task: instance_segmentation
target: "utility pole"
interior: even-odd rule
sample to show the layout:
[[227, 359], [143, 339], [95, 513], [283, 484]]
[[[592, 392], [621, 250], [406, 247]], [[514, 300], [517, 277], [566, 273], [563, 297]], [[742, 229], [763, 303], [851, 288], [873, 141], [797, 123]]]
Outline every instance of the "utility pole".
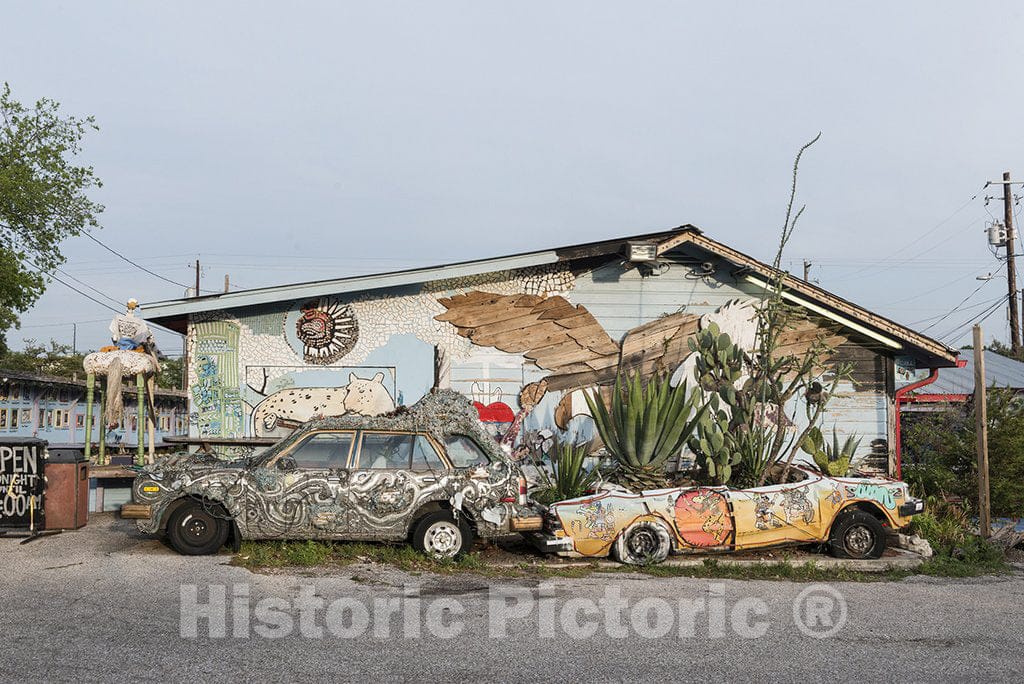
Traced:
[[73, 354], [77, 353], [77, 323], [72, 323], [73, 331], [72, 345], [73, 349]]
[[195, 289], [194, 296], [197, 297], [200, 295], [200, 262], [197, 257], [195, 264]]
[[973, 338], [974, 378], [975, 385], [974, 396], [976, 419], [979, 500], [979, 531], [982, 537], [988, 539], [991, 535], [989, 473], [987, 434], [987, 411], [986, 388], [984, 365], [984, 345], [982, 327], [976, 324], [973, 328]]
[[225, 274], [224, 283], [224, 292], [228, 294], [230, 286], [229, 274]]
[[803, 279], [805, 282], [809, 282], [809, 270], [813, 263], [805, 259], [803, 262]]
[[1020, 327], [1015, 267], [1015, 256], [1016, 242], [1013, 221], [1013, 196], [1010, 178], [1010, 172], [1003, 172], [1004, 225], [1006, 229], [1007, 273], [1009, 300], [1009, 314], [1011, 350], [1016, 355], [1020, 353], [1021, 344], [1020, 337]]

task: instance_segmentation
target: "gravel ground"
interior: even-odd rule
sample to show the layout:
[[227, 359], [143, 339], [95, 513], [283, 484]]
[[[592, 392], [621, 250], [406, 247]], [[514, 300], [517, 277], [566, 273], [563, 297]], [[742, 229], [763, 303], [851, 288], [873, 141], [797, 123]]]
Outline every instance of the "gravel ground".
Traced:
[[230, 555], [187, 559], [134, 531], [134, 524], [105, 515], [95, 517], [87, 528], [21, 545], [15, 539], [0, 539], [0, 618], [0, 679], [78, 681], [259, 678], [263, 680], [482, 680], [517, 681], [734, 679], [923, 681], [936, 679], [1017, 680], [1024, 669], [1024, 575], [956, 580], [920, 577], [896, 582], [817, 584], [654, 577], [626, 574], [528, 580], [411, 574], [373, 566], [349, 566], [325, 575], [316, 571], [258, 574], [228, 565]]

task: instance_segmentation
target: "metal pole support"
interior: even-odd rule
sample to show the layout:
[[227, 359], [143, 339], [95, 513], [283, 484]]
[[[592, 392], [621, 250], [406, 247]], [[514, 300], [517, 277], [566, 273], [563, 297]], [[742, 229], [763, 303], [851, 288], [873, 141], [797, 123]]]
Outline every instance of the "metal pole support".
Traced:
[[105, 416], [107, 396], [104, 389], [101, 385], [100, 392], [100, 409], [98, 435], [99, 435], [98, 456], [97, 464], [101, 465], [106, 465], [106, 431], [107, 429]]
[[92, 437], [92, 431], [94, 391], [95, 377], [93, 373], [87, 373], [86, 378], [86, 408], [85, 431], [85, 446], [84, 455], [87, 462], [90, 460], [92, 449], [91, 441]]
[[146, 418], [145, 409], [145, 379], [142, 373], [136, 374], [137, 400], [137, 452], [134, 465], [141, 466], [145, 464], [144, 447], [145, 449], [144, 436]]

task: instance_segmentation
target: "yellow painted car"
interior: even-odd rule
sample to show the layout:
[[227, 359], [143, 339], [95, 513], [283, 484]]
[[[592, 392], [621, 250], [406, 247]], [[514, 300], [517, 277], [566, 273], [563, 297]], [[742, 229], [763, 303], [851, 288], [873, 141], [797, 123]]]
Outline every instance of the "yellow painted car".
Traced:
[[845, 558], [878, 558], [886, 548], [888, 533], [907, 526], [912, 516], [925, 510], [923, 502], [910, 496], [906, 483], [880, 478], [832, 478], [810, 470], [794, 467], [787, 483], [747, 489], [704, 486], [661, 489], [636, 494], [610, 491], [555, 503], [546, 512], [543, 532], [526, 534], [541, 549], [569, 556], [602, 557], [610, 555], [623, 563], [640, 564], [660, 562], [671, 553], [745, 550], [788, 545], [827, 543], [833, 555]]

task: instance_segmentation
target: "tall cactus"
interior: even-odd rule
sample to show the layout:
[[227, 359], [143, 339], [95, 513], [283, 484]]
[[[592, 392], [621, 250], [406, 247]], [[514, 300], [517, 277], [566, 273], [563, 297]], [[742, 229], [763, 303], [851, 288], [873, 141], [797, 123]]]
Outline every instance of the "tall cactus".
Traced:
[[753, 381], [747, 376], [748, 360], [743, 351], [733, 343], [728, 334], [722, 333], [716, 324], [712, 323], [689, 340], [690, 350], [700, 355], [696, 358], [695, 373], [699, 388], [706, 397], [708, 410], [701, 418], [695, 435], [687, 444], [697, 457], [698, 463], [713, 483], [721, 485], [737, 481], [742, 484], [755, 484], [761, 474], [774, 461], [772, 445], [779, 427], [766, 425], [761, 414], [765, 406], [759, 402]]
[[714, 484], [726, 484], [731, 479], [733, 468], [741, 463], [741, 453], [736, 450], [733, 440], [729, 438], [729, 415], [719, 407], [718, 394], [712, 394], [708, 403], [709, 409], [701, 418], [697, 426], [696, 434], [689, 442], [690, 450], [704, 459], [701, 465]]
[[704, 407], [698, 407], [700, 391], [688, 392], [686, 381], [673, 388], [666, 374], [657, 374], [644, 385], [639, 373], [633, 373], [630, 378], [624, 380], [621, 374], [617, 377], [608, 405], [600, 395], [584, 394], [600, 436], [609, 452], [617, 461], [616, 481], [634, 491], [659, 488], [666, 485], [665, 464], [670, 457], [678, 454], [693, 432], [704, 411]]

